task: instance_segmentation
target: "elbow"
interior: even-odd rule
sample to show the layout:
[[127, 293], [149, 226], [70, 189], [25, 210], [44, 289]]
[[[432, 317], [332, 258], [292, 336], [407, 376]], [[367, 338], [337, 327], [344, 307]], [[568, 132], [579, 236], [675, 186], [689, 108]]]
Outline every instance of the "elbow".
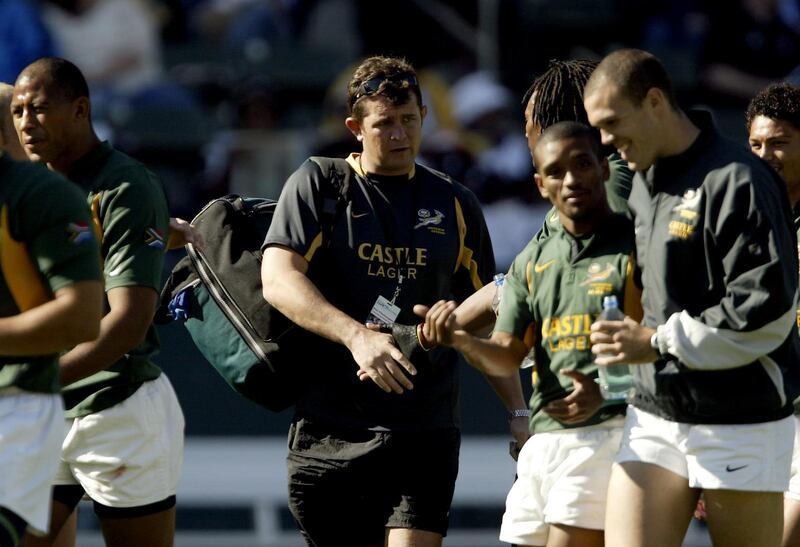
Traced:
[[268, 302], [273, 305], [279, 292], [276, 279], [274, 277], [264, 273], [262, 276], [262, 295], [264, 299]]
[[72, 347], [81, 343], [93, 341], [98, 338], [100, 331], [100, 327], [102, 312], [102, 308], [98, 305], [96, 309], [91, 309], [87, 306], [74, 315], [74, 319], [69, 322], [65, 330], [67, 347]]
[[102, 282], [91, 282], [83, 282], [76, 286], [76, 290], [64, 295], [62, 301], [66, 303], [62, 331], [66, 337], [67, 347], [72, 347], [78, 344], [95, 340], [100, 336], [101, 322], [103, 315], [104, 295]]
[[263, 257], [261, 272], [262, 295], [265, 300], [271, 304], [276, 300], [280, 293], [279, 281], [280, 277], [276, 272], [276, 268], [272, 261], [272, 256], [271, 249], [267, 249]]
[[98, 338], [100, 332], [99, 321], [97, 324], [76, 326], [68, 334], [67, 344], [69, 348], [85, 342], [91, 342]]

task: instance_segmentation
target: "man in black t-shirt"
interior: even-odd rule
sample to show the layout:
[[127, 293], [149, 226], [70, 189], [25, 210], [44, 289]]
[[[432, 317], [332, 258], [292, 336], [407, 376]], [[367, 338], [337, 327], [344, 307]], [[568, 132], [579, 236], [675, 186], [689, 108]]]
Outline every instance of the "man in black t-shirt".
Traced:
[[[408, 360], [394, 344], [391, 336], [365, 328], [366, 322], [416, 323], [412, 305], [452, 297], [461, 301], [484, 284], [494, 272], [493, 255], [485, 223], [475, 196], [451, 178], [415, 163], [426, 111], [413, 67], [399, 58], [371, 57], [360, 64], [348, 85], [349, 116], [344, 123], [364, 148], [338, 164], [350, 183], [347, 205], [334, 224], [329, 245], [322, 245], [322, 219], [331, 184], [316, 161], [307, 161], [287, 180], [265, 243], [262, 276], [265, 298], [294, 322], [321, 337], [319, 343], [327, 345], [320, 362], [304, 363], [307, 388], [299, 400], [289, 435], [289, 484], [291, 509], [309, 545], [382, 545], [386, 537], [394, 545], [438, 546], [446, 532], [457, 467], [460, 440], [456, 407], [459, 392], [455, 353], [439, 347]], [[505, 391], [507, 404], [524, 405], [518, 380], [515, 385], [494, 387]]]

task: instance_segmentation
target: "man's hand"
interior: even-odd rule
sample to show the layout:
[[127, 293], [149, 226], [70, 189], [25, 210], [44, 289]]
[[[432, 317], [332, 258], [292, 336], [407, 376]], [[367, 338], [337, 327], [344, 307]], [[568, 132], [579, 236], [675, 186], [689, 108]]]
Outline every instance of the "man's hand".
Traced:
[[529, 425], [529, 419], [527, 416], [513, 417], [509, 422], [509, 429], [514, 440], [511, 441], [509, 447], [509, 453], [514, 460], [517, 461], [520, 451], [524, 445], [531, 436]]
[[413, 309], [415, 314], [424, 318], [424, 323], [422, 329], [422, 333], [426, 342], [430, 345], [440, 345], [448, 347], [452, 347], [454, 343], [453, 335], [455, 331], [463, 329], [453, 313], [458, 306], [456, 302], [440, 300], [429, 308], [422, 305], [415, 305]]
[[369, 378], [386, 392], [403, 393], [404, 389], [413, 389], [413, 385], [402, 369], [412, 375], [416, 375], [416, 369], [411, 363], [394, 344], [391, 335], [378, 332], [365, 328], [347, 345], [359, 367], [357, 375], [363, 381]]
[[182, 247], [190, 243], [198, 249], [202, 251], [204, 247], [205, 242], [201, 234], [188, 222], [180, 218], [170, 218], [169, 225], [168, 249], [174, 249]]
[[[631, 364], [651, 363], [657, 360], [658, 354], [650, 345], [650, 339], [656, 330], [641, 325], [631, 318], [626, 316], [622, 321], [599, 320], [592, 324], [590, 339], [592, 343], [592, 352], [598, 356], [595, 361], [598, 365]], [[605, 356], [600, 354], [610, 354], [614, 357]]]
[[549, 415], [559, 421], [568, 424], [583, 422], [595, 414], [602, 404], [603, 400], [599, 387], [593, 379], [580, 372], [573, 370], [565, 370], [560, 373], [571, 378], [573, 382], [573, 391], [563, 398], [552, 401], [542, 408]]

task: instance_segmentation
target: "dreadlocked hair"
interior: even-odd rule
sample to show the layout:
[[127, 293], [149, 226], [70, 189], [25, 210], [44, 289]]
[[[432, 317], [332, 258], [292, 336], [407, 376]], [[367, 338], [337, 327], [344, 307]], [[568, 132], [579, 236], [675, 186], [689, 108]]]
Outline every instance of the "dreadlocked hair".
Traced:
[[543, 131], [548, 127], [562, 121], [576, 121], [589, 126], [588, 118], [583, 105], [583, 92], [586, 83], [597, 65], [596, 61], [582, 59], [565, 61], [551, 60], [546, 71], [535, 79], [523, 97], [523, 105], [526, 105], [534, 93], [536, 97], [531, 116], [531, 121]]

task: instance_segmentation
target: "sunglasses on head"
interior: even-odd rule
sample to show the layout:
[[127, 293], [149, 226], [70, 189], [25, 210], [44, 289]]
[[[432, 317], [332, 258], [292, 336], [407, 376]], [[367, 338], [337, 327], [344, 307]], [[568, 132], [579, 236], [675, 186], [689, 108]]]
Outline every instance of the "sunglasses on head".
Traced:
[[407, 86], [415, 90], [418, 90], [419, 86], [417, 79], [414, 75], [405, 73], [384, 77], [382, 76], [373, 78], [362, 83], [359, 87], [358, 91], [354, 97], [353, 102], [365, 96], [370, 96], [377, 92], [384, 82], [390, 82], [394, 84], [407, 84]]

